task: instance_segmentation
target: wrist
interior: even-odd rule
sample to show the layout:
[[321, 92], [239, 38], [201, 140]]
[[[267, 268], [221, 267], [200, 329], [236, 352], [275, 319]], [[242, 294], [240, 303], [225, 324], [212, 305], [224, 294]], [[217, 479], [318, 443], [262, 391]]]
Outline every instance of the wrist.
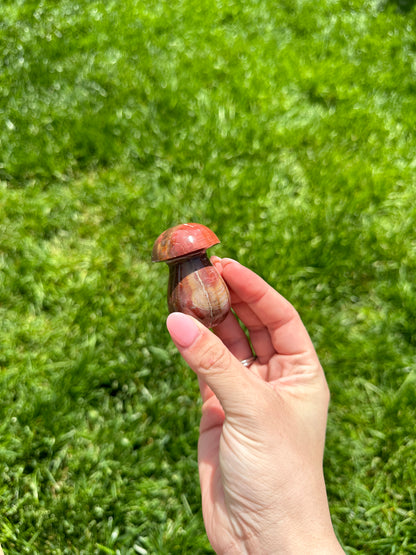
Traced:
[[220, 555], [306, 555], [342, 555], [344, 552], [334, 532], [327, 499], [325, 485], [306, 495], [304, 489], [302, 495], [297, 495], [293, 492], [291, 509], [277, 515], [273, 509], [271, 513], [263, 512], [262, 525], [249, 535], [235, 539]]
[[306, 553], [309, 555], [342, 555], [344, 552], [332, 528], [321, 535], [308, 534], [289, 539], [286, 543], [285, 547], [281, 546], [274, 546], [268, 553], [272, 554], [291, 555], [303, 555]]
[[219, 552], [220, 555], [303, 555], [306, 553], [309, 555], [340, 555], [345, 554], [332, 528], [328, 533], [323, 536], [318, 537], [311, 534], [306, 538], [302, 537], [292, 537], [286, 536], [283, 541], [270, 540], [266, 542], [264, 538], [253, 537], [241, 542], [235, 542], [227, 547], [223, 552]]

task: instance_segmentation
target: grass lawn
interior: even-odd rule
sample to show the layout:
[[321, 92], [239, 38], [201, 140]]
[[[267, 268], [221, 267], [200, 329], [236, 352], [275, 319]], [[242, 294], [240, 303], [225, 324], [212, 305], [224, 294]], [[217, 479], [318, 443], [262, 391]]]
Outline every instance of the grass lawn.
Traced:
[[0, 520], [0, 541], [6, 554], [212, 554], [203, 526], [196, 459], [200, 405], [196, 380], [174, 349], [165, 328], [167, 267], [149, 263], [153, 242], [166, 227], [193, 220], [211, 227], [223, 242], [210, 253], [236, 258], [260, 274], [297, 306], [315, 343], [332, 391], [325, 458], [326, 478], [334, 526], [346, 553], [397, 554], [416, 553], [416, 230], [416, 7], [413, 1], [303, 0], [197, 0], [123, 0], [0, 0]]

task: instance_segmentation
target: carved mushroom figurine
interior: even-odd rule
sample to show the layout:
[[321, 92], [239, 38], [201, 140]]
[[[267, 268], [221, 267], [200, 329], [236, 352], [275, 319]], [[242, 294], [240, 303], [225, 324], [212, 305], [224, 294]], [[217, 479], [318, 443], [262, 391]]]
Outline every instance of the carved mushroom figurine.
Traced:
[[152, 254], [152, 261], [157, 262], [164, 261], [169, 265], [168, 307], [170, 312], [178, 311], [193, 316], [209, 328], [216, 326], [224, 320], [230, 310], [231, 305], [229, 292], [223, 279], [207, 257], [206, 250], [220, 242], [215, 233], [205, 226], [197, 223], [186, 223], [168, 229], [162, 233], [154, 243]]

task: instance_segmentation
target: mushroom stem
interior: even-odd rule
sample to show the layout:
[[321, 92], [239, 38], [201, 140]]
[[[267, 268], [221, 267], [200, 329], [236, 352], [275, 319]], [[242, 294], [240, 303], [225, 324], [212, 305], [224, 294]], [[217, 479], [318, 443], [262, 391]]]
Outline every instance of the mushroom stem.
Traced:
[[168, 307], [170, 312], [179, 311], [195, 317], [207, 327], [214, 327], [224, 320], [230, 310], [231, 304], [227, 286], [219, 273], [209, 260], [205, 250], [191, 253], [188, 257], [183, 257], [168, 261], [169, 271], [168, 300]]

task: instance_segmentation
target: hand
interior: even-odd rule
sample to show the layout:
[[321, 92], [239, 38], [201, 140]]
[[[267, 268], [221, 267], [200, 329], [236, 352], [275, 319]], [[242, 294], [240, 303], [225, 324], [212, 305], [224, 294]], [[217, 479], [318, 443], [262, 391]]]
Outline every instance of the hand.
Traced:
[[215, 335], [191, 317], [180, 313], [170, 314], [167, 323], [170, 333], [182, 356], [198, 376], [203, 403], [198, 455], [204, 521], [209, 541], [216, 552], [221, 554], [250, 553], [258, 555], [287, 553], [312, 554], [343, 553], [334, 533], [329, 512], [322, 465], [329, 393], [324, 374], [308, 334], [293, 306], [253, 272], [231, 259], [219, 259], [215, 257], [213, 261], [229, 287], [234, 312], [247, 328], [257, 359], [248, 369], [239, 362], [252, 356], [251, 346], [236, 317], [231, 312], [224, 322], [215, 328]]

